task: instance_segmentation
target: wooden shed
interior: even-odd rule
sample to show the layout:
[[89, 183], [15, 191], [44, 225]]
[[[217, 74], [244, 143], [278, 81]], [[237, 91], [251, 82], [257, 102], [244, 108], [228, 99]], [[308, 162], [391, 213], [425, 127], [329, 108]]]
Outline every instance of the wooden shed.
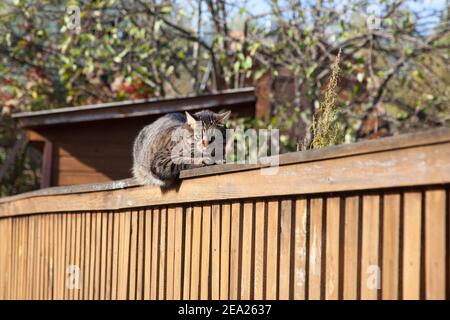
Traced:
[[55, 109], [43, 111], [19, 113], [14, 116], [20, 127], [27, 130], [27, 137], [31, 144], [43, 152], [43, 161], [41, 187], [59, 186], [103, 182], [131, 177], [132, 155], [132, 145], [135, 137], [142, 128], [164, 114], [172, 112], [195, 111], [202, 109], [210, 109], [216, 111], [223, 109], [231, 109], [234, 116], [254, 116], [256, 99], [253, 87], [244, 89], [230, 90], [205, 95], [135, 101], [126, 101]]

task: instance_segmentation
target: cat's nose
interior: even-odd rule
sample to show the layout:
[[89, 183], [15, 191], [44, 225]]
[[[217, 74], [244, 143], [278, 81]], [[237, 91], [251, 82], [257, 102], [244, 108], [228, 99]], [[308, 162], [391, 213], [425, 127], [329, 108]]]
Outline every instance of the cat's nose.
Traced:
[[205, 149], [208, 145], [208, 141], [206, 140], [202, 140], [202, 145]]

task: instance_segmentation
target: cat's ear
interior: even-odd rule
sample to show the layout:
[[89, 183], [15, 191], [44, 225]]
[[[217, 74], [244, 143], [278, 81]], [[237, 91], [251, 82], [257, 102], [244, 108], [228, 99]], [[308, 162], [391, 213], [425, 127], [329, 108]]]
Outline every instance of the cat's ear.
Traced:
[[196, 121], [194, 117], [186, 111], [185, 112], [186, 118], [187, 120], [187, 124], [192, 128], [194, 128], [196, 124]]
[[225, 125], [231, 114], [231, 112], [230, 110], [222, 113], [217, 114], [217, 116], [216, 118], [218, 122], [224, 125]]

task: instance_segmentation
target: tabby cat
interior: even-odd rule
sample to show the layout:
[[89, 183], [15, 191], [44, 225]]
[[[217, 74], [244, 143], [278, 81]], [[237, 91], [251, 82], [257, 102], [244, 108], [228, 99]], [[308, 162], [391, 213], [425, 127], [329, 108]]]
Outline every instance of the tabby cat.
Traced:
[[217, 113], [207, 110], [202, 110], [192, 115], [187, 112], [184, 115], [180, 113], [173, 113], [165, 115], [141, 130], [134, 143], [133, 152], [133, 175], [137, 182], [144, 185], [154, 185], [162, 187], [170, 186], [174, 181], [178, 179], [180, 171], [184, 169], [212, 164], [211, 156], [205, 157], [205, 151], [212, 142], [211, 137], [214, 139], [214, 132], [220, 132], [225, 138], [225, 124], [231, 113], [230, 111], [221, 113]]

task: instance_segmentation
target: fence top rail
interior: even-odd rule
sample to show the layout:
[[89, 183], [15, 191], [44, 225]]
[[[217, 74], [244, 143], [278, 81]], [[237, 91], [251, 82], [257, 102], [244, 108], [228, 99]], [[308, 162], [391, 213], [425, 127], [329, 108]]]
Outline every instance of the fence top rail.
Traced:
[[182, 171], [181, 176], [181, 183], [169, 190], [149, 186], [141, 187], [132, 179], [128, 179], [103, 183], [48, 188], [8, 197], [0, 198], [0, 217], [32, 213], [99, 210], [119, 210], [125, 208], [216, 200], [297, 194], [305, 194], [375, 189], [379, 188], [450, 183], [450, 128], [443, 127], [422, 132], [400, 135], [386, 138], [330, 147], [322, 149], [283, 154], [279, 156], [279, 172], [275, 175], [263, 174], [269, 164], [231, 164], [217, 165]]

